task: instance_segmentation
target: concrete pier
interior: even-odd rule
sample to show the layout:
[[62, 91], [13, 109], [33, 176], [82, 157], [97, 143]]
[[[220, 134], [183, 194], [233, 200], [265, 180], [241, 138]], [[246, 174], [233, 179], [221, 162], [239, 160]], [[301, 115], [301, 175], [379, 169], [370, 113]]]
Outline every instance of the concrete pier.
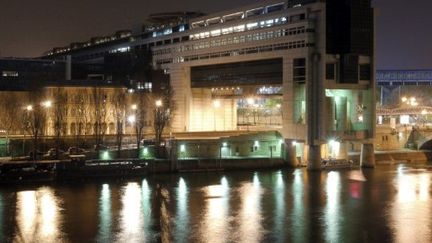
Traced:
[[361, 166], [367, 168], [374, 168], [375, 166], [375, 159], [374, 144], [372, 143], [364, 143], [361, 148], [360, 161]]
[[309, 145], [308, 152], [308, 170], [321, 170], [322, 168], [321, 148], [321, 146], [319, 145]]

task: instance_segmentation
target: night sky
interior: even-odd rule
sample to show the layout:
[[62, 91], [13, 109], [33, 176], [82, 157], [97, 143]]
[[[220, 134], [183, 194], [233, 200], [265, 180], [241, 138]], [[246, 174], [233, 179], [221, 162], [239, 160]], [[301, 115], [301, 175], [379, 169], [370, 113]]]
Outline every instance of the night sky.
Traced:
[[[120, 29], [129, 29], [140, 26], [148, 14], [158, 12], [186, 10], [209, 12], [228, 9], [250, 3], [257, 2], [257, 0], [220, 0], [214, 1], [198, 0], [61, 0], [0, 0], [0, 56], [32, 57], [41, 55], [45, 51], [58, 46], [65, 46], [72, 42], [89, 40], [91, 36], [104, 35], [109, 35]], [[432, 0], [374, 0], [374, 6], [378, 8], [377, 27], [377, 69], [432, 69]]]

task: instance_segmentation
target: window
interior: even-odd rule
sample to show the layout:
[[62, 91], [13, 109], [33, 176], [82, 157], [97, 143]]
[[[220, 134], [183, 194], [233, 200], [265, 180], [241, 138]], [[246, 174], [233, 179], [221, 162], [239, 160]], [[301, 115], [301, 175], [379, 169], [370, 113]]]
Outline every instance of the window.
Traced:
[[19, 75], [20, 74], [16, 71], [3, 71], [2, 74], [3, 77], [18, 77]]
[[335, 80], [335, 64], [331, 63], [327, 63], [329, 64], [326, 64], [326, 79], [329, 80]]
[[370, 80], [371, 78], [370, 64], [364, 64], [360, 65], [360, 80]]
[[296, 58], [298, 59], [293, 59], [293, 81], [297, 82], [298, 83], [304, 83], [306, 79], [306, 59], [304, 58]]

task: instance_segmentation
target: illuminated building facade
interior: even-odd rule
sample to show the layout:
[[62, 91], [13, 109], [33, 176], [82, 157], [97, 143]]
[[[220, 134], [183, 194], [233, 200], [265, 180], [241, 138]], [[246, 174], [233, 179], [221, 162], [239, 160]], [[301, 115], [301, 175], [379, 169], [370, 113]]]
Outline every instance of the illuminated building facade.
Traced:
[[175, 132], [213, 132], [238, 130], [261, 131], [275, 130], [280, 132], [285, 139], [287, 154], [293, 164], [306, 160], [312, 169], [321, 167], [322, 158], [335, 159], [347, 159], [348, 151], [361, 149], [363, 164], [373, 166], [373, 139], [375, 134], [374, 29], [374, 16], [370, 0], [327, 1], [305, 0], [279, 1], [271, 0], [212, 14], [184, 13], [152, 15], [150, 23], [138, 33], [129, 33], [112, 40], [96, 43], [91, 41], [80, 48], [70, 46], [51, 50], [44, 58], [55, 59], [70, 56], [72, 63], [101, 64], [106, 68], [102, 71], [88, 74], [108, 80], [126, 80], [139, 90], [157, 84], [157, 80], [147, 79], [138, 68], [147, 66], [147, 60], [153, 70], [159, 70], [169, 77], [169, 81], [175, 92], [174, 99], [177, 107], [171, 130]]

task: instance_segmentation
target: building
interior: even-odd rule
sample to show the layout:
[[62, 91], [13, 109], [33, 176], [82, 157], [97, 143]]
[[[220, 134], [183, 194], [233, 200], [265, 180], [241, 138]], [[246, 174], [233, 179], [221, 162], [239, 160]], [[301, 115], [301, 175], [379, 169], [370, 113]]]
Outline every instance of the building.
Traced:
[[373, 166], [373, 140], [375, 132], [374, 31], [374, 16], [370, 0], [325, 1], [311, 0], [270, 0], [217, 13], [202, 16], [198, 13], [167, 13], [153, 16], [140, 33], [126, 32], [122, 35], [93, 39], [88, 42], [61, 48], [55, 48], [42, 58], [50, 60], [69, 60], [77, 65], [103, 65], [102, 71], [87, 72], [87, 79], [96, 77], [110, 82], [125, 81], [136, 89], [149, 88], [159, 83], [159, 79], [149, 78], [149, 70], [158, 70], [169, 78], [169, 82], [175, 91], [174, 98], [177, 107], [171, 129], [172, 132], [215, 132], [238, 130], [256, 131], [278, 131], [283, 136], [290, 161], [293, 165], [307, 160], [311, 169], [320, 168], [322, 159], [346, 159], [349, 151], [361, 149], [363, 162]]

